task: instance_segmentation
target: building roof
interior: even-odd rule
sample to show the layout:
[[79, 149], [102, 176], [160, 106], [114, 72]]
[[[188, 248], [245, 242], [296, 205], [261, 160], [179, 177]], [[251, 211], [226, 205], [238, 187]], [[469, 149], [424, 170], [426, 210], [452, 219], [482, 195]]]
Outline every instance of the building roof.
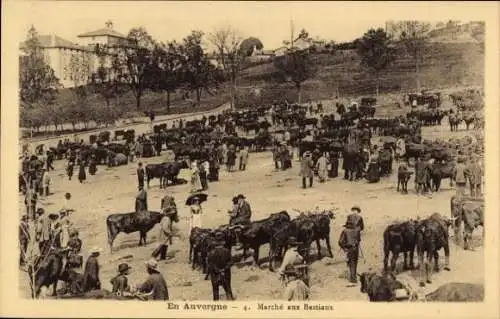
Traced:
[[[40, 43], [42, 48], [62, 48], [78, 50], [84, 50], [88, 51], [89, 49], [76, 44], [55, 35], [39, 35], [37, 38]], [[26, 43], [25, 41], [20, 44], [20, 48], [24, 50]]]
[[127, 39], [128, 38], [124, 35], [110, 28], [106, 27], [104, 28], [89, 32], [78, 35], [78, 37], [86, 37], [103, 36], [107, 36], [125, 39]]

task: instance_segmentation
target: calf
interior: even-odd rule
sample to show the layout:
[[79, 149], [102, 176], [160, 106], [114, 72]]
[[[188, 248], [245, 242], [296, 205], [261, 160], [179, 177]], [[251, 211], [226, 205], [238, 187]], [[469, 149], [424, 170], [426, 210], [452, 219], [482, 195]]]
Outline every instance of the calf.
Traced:
[[123, 232], [127, 234], [135, 232], [140, 232], [139, 247], [143, 242], [146, 246], [146, 238], [147, 234], [155, 225], [159, 223], [164, 216], [162, 213], [154, 211], [147, 211], [138, 213], [134, 212], [130, 213], [121, 213], [109, 215], [106, 220], [109, 247], [111, 252], [113, 252], [113, 244], [114, 240], [119, 233]]
[[399, 282], [396, 279], [392, 274], [388, 273], [381, 275], [374, 272], [365, 272], [358, 275], [361, 284], [360, 291], [367, 294], [370, 302], [391, 302], [396, 300], [395, 289], [404, 289], [404, 286]]
[[[451, 220], [445, 220], [442, 216], [437, 213], [434, 213], [428, 218], [420, 222], [417, 227], [417, 247], [419, 266], [425, 277], [427, 283], [432, 283], [430, 279], [430, 265], [434, 257], [434, 271], [439, 271], [439, 267], [438, 263], [439, 257], [439, 250], [443, 247], [446, 260], [444, 269], [449, 271], [449, 255], [450, 257], [449, 243], [448, 228], [451, 224]], [[426, 286], [422, 279], [419, 285]], [[424, 264], [424, 254], [427, 256]]]
[[401, 184], [402, 191], [404, 194], [408, 194], [407, 185], [411, 177], [411, 175], [415, 172], [410, 172], [405, 165], [401, 164], [398, 168], [398, 175], [397, 192], [399, 192], [400, 186]]
[[[390, 253], [392, 253], [391, 266], [391, 271], [396, 270], [396, 263], [400, 253], [403, 253], [404, 257], [404, 269], [414, 268], [414, 253], [416, 242], [416, 232], [417, 222], [411, 220], [406, 222], [389, 225], [385, 230], [383, 234], [384, 246], [384, 271], [388, 271], [388, 261]], [[408, 265], [408, 253], [410, 259], [409, 268]]]
[[430, 172], [432, 184], [432, 190], [438, 192], [443, 178], [450, 178], [450, 187], [452, 187], [456, 174], [456, 168], [454, 162], [448, 162], [444, 164], [438, 163], [436, 162], [432, 164]]

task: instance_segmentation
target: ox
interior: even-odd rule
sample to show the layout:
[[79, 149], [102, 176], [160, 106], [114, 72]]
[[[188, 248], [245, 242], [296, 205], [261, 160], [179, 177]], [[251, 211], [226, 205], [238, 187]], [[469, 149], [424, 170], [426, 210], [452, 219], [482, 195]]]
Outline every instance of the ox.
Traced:
[[[395, 271], [398, 257], [400, 253], [403, 253], [404, 259], [404, 269], [414, 268], [414, 254], [416, 242], [416, 232], [417, 222], [411, 220], [406, 222], [393, 224], [388, 226], [383, 233], [384, 247], [384, 271], [388, 271], [388, 262], [390, 253], [392, 253], [391, 266], [391, 271]], [[408, 254], [410, 259], [408, 266]]]

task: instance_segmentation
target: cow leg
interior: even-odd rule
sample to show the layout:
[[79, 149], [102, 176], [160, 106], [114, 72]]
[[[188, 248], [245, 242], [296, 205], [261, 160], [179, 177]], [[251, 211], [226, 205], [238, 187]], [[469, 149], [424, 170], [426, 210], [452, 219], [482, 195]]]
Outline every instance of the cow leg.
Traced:
[[143, 233], [141, 230], [139, 233], [140, 236], [138, 246], [142, 246], [143, 237]]
[[235, 299], [233, 295], [231, 284], [231, 274], [230, 270], [226, 270], [226, 272], [223, 280], [224, 284], [223, 288], [224, 288], [226, 295], [226, 299], [229, 300], [233, 300]]
[[400, 184], [401, 182], [401, 178], [398, 177], [397, 186], [397, 192], [399, 192]]
[[253, 260], [254, 258], [253, 265], [256, 267], [260, 267], [259, 260], [259, 248], [261, 247], [255, 247], [251, 248], [253, 249]]
[[316, 239], [317, 251], [317, 255], [318, 259], [322, 259], [322, 255], [321, 250], [320, 242], [319, 238]]
[[434, 265], [434, 270], [435, 272], [439, 272], [440, 271], [439, 266], [439, 254], [437, 250], [434, 253], [433, 251]]
[[327, 248], [330, 258], [333, 258], [333, 253], [331, 249], [330, 239], [328, 235], [325, 239], [327, 247]]
[[189, 246], [189, 251], [188, 262], [191, 263], [192, 259], [193, 245], [191, 242]]
[[394, 250], [392, 251], [391, 266], [391, 271], [395, 271], [396, 269], [397, 260], [399, 256], [399, 250]]
[[163, 188], [163, 181], [164, 177], [159, 177], [160, 190], [161, 189]]
[[389, 250], [388, 250], [384, 248], [384, 258], [383, 262], [384, 266], [384, 271], [386, 272], [388, 270], [388, 266], [389, 254], [390, 254]]
[[216, 301], [220, 299], [219, 296], [219, 285], [217, 281], [216, 281], [214, 277], [212, 277], [211, 280], [213, 295], [213, 300]]
[[410, 262], [409, 263], [410, 269], [414, 269], [415, 268], [414, 261], [414, 247], [411, 247], [409, 253]]

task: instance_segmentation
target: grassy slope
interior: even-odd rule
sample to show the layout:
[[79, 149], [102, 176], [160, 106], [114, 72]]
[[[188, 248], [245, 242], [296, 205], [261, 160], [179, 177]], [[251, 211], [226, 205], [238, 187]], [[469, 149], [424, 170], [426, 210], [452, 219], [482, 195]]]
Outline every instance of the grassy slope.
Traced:
[[[471, 43], [431, 43], [421, 66], [420, 78], [422, 87], [427, 88], [433, 88], [452, 87], [458, 85], [482, 85], [484, 80], [484, 55], [477, 44]], [[360, 67], [360, 59], [354, 51], [340, 51], [334, 55], [324, 54], [313, 54], [312, 59], [312, 64], [315, 71], [315, 75], [304, 83], [303, 94], [303, 100], [310, 100], [331, 99], [338, 88], [341, 95], [375, 94], [375, 78]], [[414, 66], [412, 60], [408, 57], [400, 57], [381, 75], [380, 92], [387, 92], [412, 91], [415, 87]], [[291, 85], [283, 84], [278, 85], [276, 76], [278, 71], [272, 64], [268, 63], [247, 69], [242, 73], [241, 86], [253, 86], [262, 87], [293, 99], [297, 97]]]

